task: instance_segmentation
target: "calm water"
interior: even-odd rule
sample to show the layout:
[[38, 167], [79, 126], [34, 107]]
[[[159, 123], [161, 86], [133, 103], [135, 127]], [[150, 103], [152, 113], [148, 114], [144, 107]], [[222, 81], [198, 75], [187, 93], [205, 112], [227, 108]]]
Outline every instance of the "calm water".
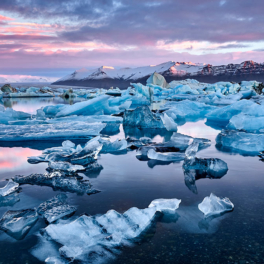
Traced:
[[[195, 137], [209, 138], [213, 142], [210, 147], [199, 152], [197, 156], [205, 158], [219, 158], [227, 162], [229, 170], [226, 175], [219, 179], [200, 179], [195, 182], [199, 194], [192, 193], [185, 184], [182, 163], [161, 164], [153, 161], [139, 161], [134, 150], [121, 155], [101, 154], [98, 161], [103, 167], [100, 173], [84, 176], [90, 180], [94, 188], [101, 190], [103, 192], [90, 196], [86, 195], [82, 196], [68, 193], [68, 203], [78, 207], [77, 215], [84, 213], [92, 215], [103, 214], [110, 209], [114, 209], [121, 213], [132, 207], [146, 208], [152, 200], [159, 198], [174, 198], [183, 199], [174, 219], [162, 219], [144, 239], [133, 247], [122, 249], [122, 253], [108, 263], [240, 263], [264, 263], [264, 227], [263, 223], [264, 209], [264, 178], [263, 171], [264, 165], [258, 157], [242, 156], [238, 154], [218, 151], [215, 146], [215, 139], [219, 131], [205, 125], [203, 120], [195, 122], [188, 122], [179, 127], [178, 132]], [[14, 147], [0, 145], [0, 188], [6, 184], [6, 180], [18, 174], [44, 173], [47, 164], [32, 165], [27, 163], [27, 157], [37, 155], [48, 146], [46, 143], [22, 147], [18, 144]], [[38, 243], [36, 235], [40, 229], [47, 226], [41, 218], [30, 231], [24, 240], [18, 241], [0, 231], [0, 263], [41, 263], [30, 254], [29, 250]], [[19, 195], [20, 201], [11, 206], [0, 207], [0, 217], [8, 210], [17, 210], [37, 207], [41, 203], [59, 193], [47, 187], [23, 185]], [[235, 205], [234, 211], [207, 222], [203, 220], [203, 215], [198, 209], [197, 205], [212, 192], [221, 197], [228, 197]], [[34, 113], [37, 108], [49, 104], [63, 103], [52, 99], [15, 100], [10, 104], [14, 109]], [[151, 134], [156, 141], [168, 140], [171, 134], [162, 135]], [[119, 134], [112, 136], [113, 139], [127, 136], [121, 125]], [[143, 136], [130, 131], [130, 135]], [[146, 136], [150, 135], [148, 130]], [[60, 142], [54, 145], [59, 146]]]

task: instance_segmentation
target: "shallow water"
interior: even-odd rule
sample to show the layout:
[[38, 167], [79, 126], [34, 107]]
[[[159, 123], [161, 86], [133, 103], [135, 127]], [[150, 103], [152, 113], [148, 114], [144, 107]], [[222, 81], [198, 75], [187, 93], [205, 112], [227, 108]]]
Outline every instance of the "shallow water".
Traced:
[[[141, 242], [132, 247], [122, 249], [122, 253], [113, 260], [105, 261], [111, 263], [240, 263], [263, 263], [264, 251], [264, 227], [263, 223], [264, 207], [263, 195], [264, 191], [263, 163], [256, 157], [244, 156], [229, 152], [222, 152], [215, 147], [215, 138], [220, 131], [205, 125], [205, 120], [193, 122], [188, 122], [178, 128], [178, 132], [195, 137], [209, 138], [212, 142], [210, 147], [198, 152], [197, 157], [210, 158], [219, 158], [227, 162], [229, 170], [226, 175], [219, 179], [201, 179], [196, 181], [198, 195], [189, 190], [185, 184], [182, 166], [182, 162], [166, 164], [150, 161], [139, 161], [134, 150], [119, 155], [105, 154], [100, 155], [98, 161], [103, 167], [100, 173], [83, 176], [91, 181], [93, 187], [102, 191], [98, 194], [80, 196], [67, 192], [69, 205], [76, 205], [78, 209], [75, 215], [85, 213], [89, 215], [103, 214], [110, 209], [123, 212], [132, 207], [146, 208], [152, 200], [159, 198], [177, 198], [182, 200], [180, 206], [174, 219], [165, 218], [158, 222], [152, 232], [148, 233]], [[35, 145], [22, 147], [17, 145], [11, 148], [7, 145], [0, 145], [0, 188], [6, 184], [5, 180], [19, 174], [26, 175], [33, 173], [44, 173], [47, 164], [30, 165], [27, 161], [27, 157], [41, 154], [41, 149], [47, 148], [47, 143], [41, 143], [36, 147]], [[38, 243], [36, 235], [40, 229], [47, 226], [41, 218], [22, 241], [17, 241], [0, 230], [0, 263], [42, 263], [29, 253], [30, 249]], [[0, 217], [8, 210], [16, 210], [36, 207], [42, 202], [53, 197], [60, 192], [47, 187], [23, 185], [19, 195], [20, 201], [10, 206], [0, 207]], [[209, 221], [205, 221], [197, 206], [210, 193], [229, 198], [235, 206], [234, 211]], [[24, 101], [19, 99], [12, 106], [17, 110], [32, 112], [43, 105], [61, 103], [56, 101], [47, 99], [43, 100], [36, 99]], [[169, 140], [171, 133], [159, 135], [146, 130], [146, 136], [152, 136], [157, 141]], [[112, 136], [112, 139], [125, 137], [128, 132], [133, 136], [140, 136], [137, 131], [123, 131], [121, 125], [119, 134]], [[61, 141], [54, 144], [59, 146]]]

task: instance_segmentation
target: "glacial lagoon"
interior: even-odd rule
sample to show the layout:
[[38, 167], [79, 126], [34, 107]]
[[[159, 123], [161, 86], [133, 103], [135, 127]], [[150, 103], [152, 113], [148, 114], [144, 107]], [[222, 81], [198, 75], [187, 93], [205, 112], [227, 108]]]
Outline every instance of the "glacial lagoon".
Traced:
[[[153, 200], [162, 198], [167, 199], [180, 199], [181, 203], [174, 214], [165, 214], [154, 221], [153, 225], [134, 242], [119, 247], [108, 256], [103, 258], [104, 263], [261, 263], [264, 257], [263, 216], [263, 194], [264, 188], [263, 169], [264, 165], [257, 155], [249, 154], [222, 148], [216, 145], [216, 138], [222, 129], [206, 124], [206, 118], [199, 119], [195, 118], [179, 124], [177, 132], [195, 138], [203, 138], [211, 140], [211, 145], [197, 152], [196, 157], [201, 158], [218, 158], [225, 162], [229, 168], [226, 174], [218, 178], [209, 178], [199, 175], [191, 182], [187, 180], [183, 168], [184, 161], [177, 161], [167, 162], [155, 160], [141, 160], [136, 157], [137, 150], [133, 149], [112, 153], [99, 153], [97, 161], [102, 167], [97, 170], [78, 174], [91, 183], [92, 188], [101, 191], [94, 194], [78, 194], [49, 187], [25, 184], [20, 186], [19, 192], [14, 194], [10, 199], [0, 202], [0, 216], [2, 217], [6, 211], [38, 208], [39, 205], [59, 194], [67, 194], [67, 204], [77, 209], [71, 219], [75, 219], [83, 214], [90, 216], [104, 215], [108, 210], [114, 210], [122, 214], [134, 206], [140, 209], [146, 209]], [[4, 187], [7, 183], [6, 179], [10, 179], [17, 175], [29, 175], [35, 173], [42, 174], [46, 172], [47, 163], [31, 164], [27, 162], [28, 157], [41, 155], [43, 150], [53, 147], [60, 147], [64, 140], [56, 141], [10, 142], [0, 142], [0, 188]], [[48, 249], [57, 253], [60, 246], [54, 243], [53, 248], [47, 247], [41, 247], [41, 231], [49, 225], [40, 217], [23, 239], [18, 240], [4, 232], [0, 231], [0, 244], [1, 254], [0, 263], [35, 263], [43, 263], [42, 259]], [[228, 197], [234, 205], [234, 210], [216, 217], [206, 218], [197, 206], [212, 193], [219, 197]], [[173, 132], [126, 129], [120, 123], [117, 130], [109, 132], [110, 141], [132, 137], [151, 137], [152, 141], [159, 143], [166, 142], [172, 137]], [[36, 114], [36, 110], [47, 105], [55, 105], [69, 102], [56, 98], [12, 99], [5, 101], [5, 107], [11, 107], [15, 110]], [[88, 140], [70, 140], [83, 147]], [[63, 262], [49, 262], [53, 263], [65, 263]], [[103, 134], [107, 136], [107, 131]]]

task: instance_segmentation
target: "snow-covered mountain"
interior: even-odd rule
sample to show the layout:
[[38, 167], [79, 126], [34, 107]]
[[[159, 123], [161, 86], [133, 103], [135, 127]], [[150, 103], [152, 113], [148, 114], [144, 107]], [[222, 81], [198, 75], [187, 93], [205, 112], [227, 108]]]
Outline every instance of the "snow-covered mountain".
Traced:
[[120, 88], [127, 87], [130, 82], [140, 82], [144, 83], [151, 74], [155, 72], [162, 74], [168, 81], [189, 78], [199, 79], [197, 80], [211, 82], [223, 80], [236, 81], [245, 80], [254, 78], [259, 81], [264, 81], [264, 63], [258, 63], [251, 61], [246, 61], [240, 64], [233, 64], [214, 66], [209, 64], [186, 62], [178, 62], [170, 61], [161, 64], [135, 68], [126, 68], [116, 69], [113, 67], [105, 66], [92, 70], [88, 70], [84, 68], [77, 70], [71, 74], [64, 77], [56, 81], [54, 84], [76, 85], [85, 86], [109, 88], [111, 86], [120, 86]]
[[24, 75], [0, 75], [0, 83], [50, 83], [57, 79], [47, 77], [38, 76]]

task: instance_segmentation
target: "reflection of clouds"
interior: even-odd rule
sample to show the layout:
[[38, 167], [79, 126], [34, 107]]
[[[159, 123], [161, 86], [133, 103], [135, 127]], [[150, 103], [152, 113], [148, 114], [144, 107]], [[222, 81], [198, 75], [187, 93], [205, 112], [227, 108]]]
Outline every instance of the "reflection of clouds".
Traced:
[[34, 156], [39, 155], [42, 153], [40, 151], [27, 148], [0, 148], [0, 170], [1, 172], [6, 171], [11, 171], [16, 168], [19, 167], [27, 166], [27, 158], [30, 156]]

